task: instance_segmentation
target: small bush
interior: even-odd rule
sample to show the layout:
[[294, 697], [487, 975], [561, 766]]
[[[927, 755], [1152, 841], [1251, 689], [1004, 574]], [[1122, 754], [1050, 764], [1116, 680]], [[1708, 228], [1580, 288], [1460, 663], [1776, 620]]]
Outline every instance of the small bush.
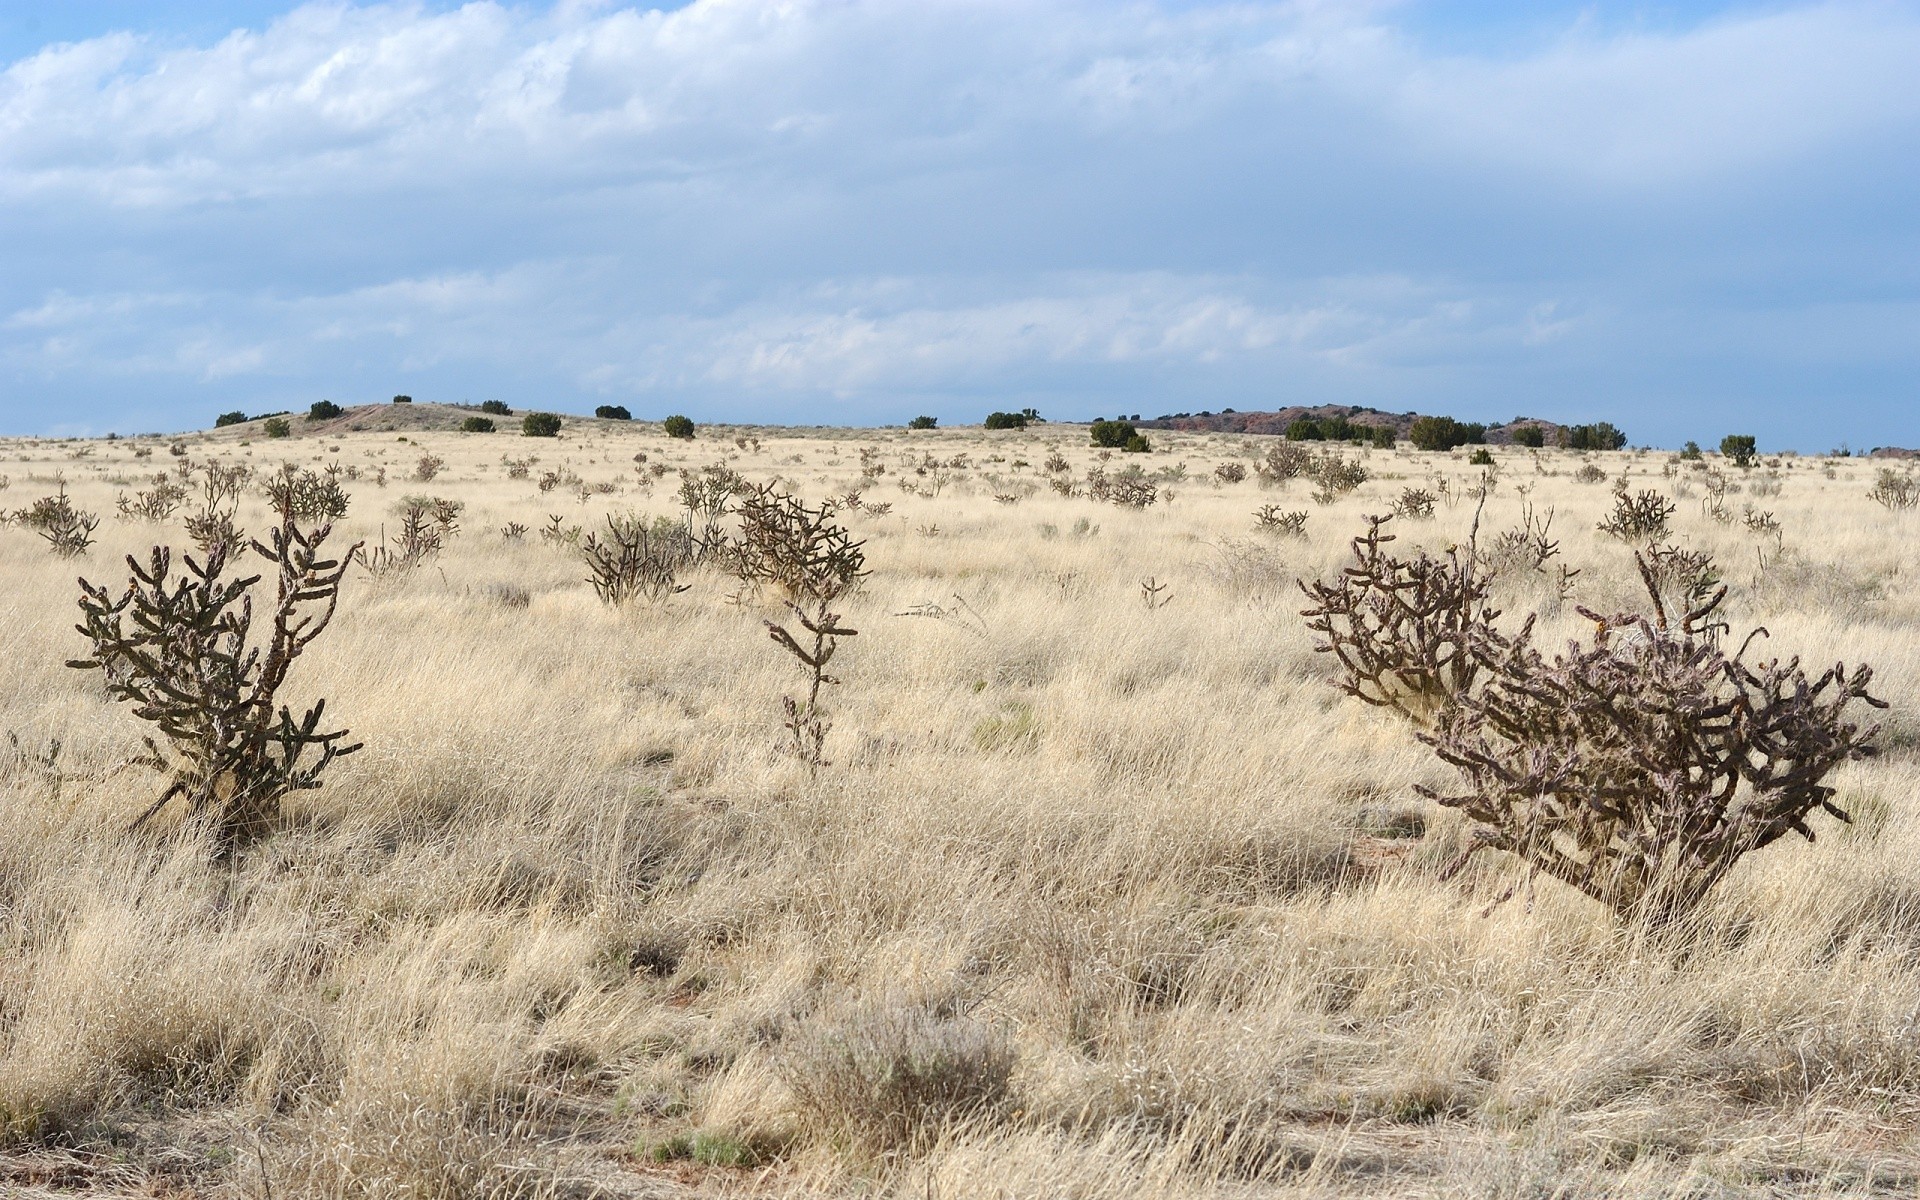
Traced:
[[1471, 547], [1454, 547], [1438, 559], [1422, 551], [1410, 560], [1400, 559], [1386, 549], [1395, 537], [1382, 531], [1392, 517], [1370, 517], [1368, 532], [1350, 543], [1354, 562], [1331, 580], [1299, 583], [1313, 605], [1303, 612], [1309, 630], [1321, 636], [1314, 651], [1333, 655], [1340, 665], [1339, 689], [1367, 703], [1397, 710], [1421, 722], [1430, 722], [1472, 686], [1481, 669], [1481, 659], [1503, 643], [1492, 626], [1499, 613], [1486, 604], [1491, 580], [1478, 566]]
[[990, 430], [1023, 429], [1027, 427], [1028, 419], [1024, 413], [1012, 413], [995, 411], [987, 415], [984, 422], [984, 428]]
[[1242, 482], [1247, 478], [1247, 471], [1245, 466], [1237, 462], [1225, 462], [1217, 465], [1214, 473], [1217, 479], [1224, 483], [1235, 484]]
[[393, 404], [411, 404], [413, 401], [411, 396], [407, 395], [395, 395], [390, 402]]
[[1545, 440], [1544, 430], [1538, 425], [1526, 425], [1514, 429], [1512, 433], [1512, 440], [1514, 444], [1524, 447], [1533, 448], [1540, 448], [1544, 446]]
[[1483, 447], [1473, 451], [1469, 457], [1469, 464], [1477, 466], [1493, 466], [1495, 461], [1490, 451]]
[[825, 1139], [856, 1152], [873, 1155], [923, 1152], [956, 1122], [989, 1116], [1008, 1104], [1015, 1056], [1006, 1038], [991, 1027], [969, 1019], [937, 1017], [917, 1008], [897, 1007], [861, 1014], [799, 1041], [780, 1063], [780, 1072], [807, 1122]]
[[504, 402], [497, 400], [487, 400], [480, 405], [480, 412], [492, 416], [508, 417], [512, 415], [512, 409]]
[[1264, 505], [1253, 514], [1258, 530], [1284, 537], [1304, 539], [1307, 535], [1305, 529], [1309, 515], [1305, 510], [1283, 511], [1276, 505]]
[[249, 419], [244, 412], [236, 410], [217, 415], [215, 422], [215, 428], [220, 428], [247, 422]]
[[413, 475], [414, 480], [420, 482], [431, 482], [445, 467], [445, 460], [430, 453], [422, 455], [417, 461]]
[[1584, 463], [1573, 473], [1573, 478], [1577, 483], [1592, 484], [1603, 482], [1608, 478], [1606, 471], [1593, 463]]
[[1151, 449], [1149, 442], [1144, 436], [1136, 433], [1127, 439], [1121, 450], [1126, 453], [1148, 453]]
[[623, 421], [628, 421], [632, 420], [630, 411], [625, 406], [611, 405], [601, 405], [596, 407], [594, 414], [596, 418]]
[[669, 437], [682, 440], [693, 440], [696, 433], [695, 423], [689, 418], [680, 414], [674, 414], [665, 418], [662, 423], [662, 430]]
[[1125, 450], [1130, 440], [1140, 436], [1136, 427], [1130, 422], [1118, 420], [1102, 420], [1093, 422], [1090, 428], [1091, 443], [1094, 447]]
[[93, 544], [92, 534], [99, 524], [98, 515], [76, 509], [67, 495], [63, 483], [56, 494], [36, 501], [31, 507], [14, 514], [14, 519], [39, 533], [57, 557], [72, 558], [85, 553]]
[[265, 421], [262, 426], [262, 430], [265, 436], [271, 439], [279, 439], [289, 437], [291, 433], [291, 427], [288, 421], [283, 417], [273, 417]]
[[471, 416], [464, 418], [459, 428], [462, 433], [492, 433], [496, 431], [496, 425], [490, 418], [481, 416]]
[[[226, 554], [216, 548], [202, 563], [183, 555], [184, 573], [174, 576], [172, 549], [155, 545], [146, 563], [128, 555], [132, 579], [119, 597], [82, 579], [82, 631], [92, 647], [88, 657], [68, 662], [73, 668], [102, 670], [108, 691], [157, 728], [169, 742], [165, 750], [150, 738], [140, 763], [170, 775], [166, 789], [134, 822], [136, 827], [176, 798], [183, 800], [190, 820], [205, 824], [223, 847], [266, 828], [286, 793], [318, 787], [321, 774], [332, 761], [359, 748], [342, 743], [348, 731], [321, 732], [325, 701], [319, 700], [299, 719], [276, 700], [292, 662], [329, 626], [350, 552], [337, 560], [322, 557], [332, 518], [345, 508], [336, 480], [289, 466], [268, 483], [269, 501], [280, 518], [266, 545], [251, 544], [272, 566], [276, 581], [268, 638], [250, 647], [254, 609], [248, 592], [259, 576], [229, 578]], [[318, 525], [307, 525], [308, 514], [325, 514]]]
[[1670, 617], [1645, 555], [1638, 562], [1654, 613], [1608, 616], [1580, 609], [1599, 628], [1590, 648], [1576, 644], [1551, 660], [1519, 641], [1488, 659], [1492, 675], [1484, 687], [1462, 695], [1437, 732], [1420, 736], [1461, 773], [1466, 786], [1460, 794], [1420, 793], [1468, 815], [1477, 825], [1464, 854], [1444, 873], [1451, 876], [1479, 849], [1503, 849], [1627, 917], [1659, 925], [1691, 911], [1743, 856], [1791, 833], [1814, 839], [1806, 819], [1818, 810], [1848, 821], [1823, 778], [1841, 762], [1871, 754], [1874, 732], [1844, 720], [1852, 701], [1884, 708], [1867, 690], [1873, 673], [1864, 665], [1850, 674], [1838, 664], [1811, 681], [1794, 660], [1752, 666], [1742, 660], [1758, 631], [1731, 658], [1721, 651], [1714, 613], [1726, 591], [1721, 587], [1692, 611]]
[[1878, 473], [1876, 481], [1867, 494], [1870, 499], [1891, 511], [1910, 509], [1920, 505], [1920, 477], [1910, 473], [1902, 473], [1883, 467]]
[[1433, 517], [1437, 498], [1432, 492], [1418, 488], [1408, 487], [1403, 489], [1400, 495], [1393, 504], [1394, 515], [1407, 520], [1425, 520]]
[[1645, 490], [1631, 497], [1624, 491], [1616, 493], [1614, 509], [1598, 527], [1601, 531], [1628, 543], [1648, 542], [1665, 537], [1676, 506], [1658, 491]]
[[557, 437], [562, 427], [561, 418], [555, 414], [542, 412], [529, 412], [522, 418], [522, 436], [533, 437]]
[[580, 549], [591, 574], [589, 580], [602, 602], [618, 607], [638, 598], [650, 604], [687, 590], [687, 585], [676, 582], [679, 572], [693, 561], [692, 542], [686, 526], [661, 517], [650, 524], [643, 517], [610, 515], [605, 538], [589, 532]]
[[1256, 464], [1255, 469], [1262, 486], [1271, 486], [1284, 483], [1305, 473], [1314, 460], [1312, 454], [1306, 448], [1284, 441], [1273, 445], [1261, 461]]
[[1747, 468], [1752, 466], [1757, 455], [1757, 445], [1755, 437], [1748, 435], [1730, 435], [1723, 438], [1720, 444], [1720, 454], [1736, 467]]
[[1698, 462], [1704, 461], [1704, 456], [1700, 446], [1696, 441], [1689, 440], [1685, 444], [1678, 457], [1683, 461]]
[[921, 415], [911, 418], [907, 424], [908, 430], [931, 430], [937, 427], [939, 421], [936, 417], [928, 415]]
[[328, 420], [343, 416], [344, 410], [337, 404], [326, 399], [313, 403], [310, 407], [308, 416], [310, 420]]

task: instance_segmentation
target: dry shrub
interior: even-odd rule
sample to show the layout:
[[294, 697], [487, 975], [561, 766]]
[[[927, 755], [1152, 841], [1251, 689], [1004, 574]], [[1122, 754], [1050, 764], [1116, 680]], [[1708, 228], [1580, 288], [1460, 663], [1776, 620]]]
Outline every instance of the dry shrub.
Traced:
[[1624, 490], [1616, 492], [1614, 508], [1598, 527], [1603, 532], [1629, 543], [1645, 543], [1664, 537], [1676, 506], [1659, 492], [1650, 489], [1631, 496]]
[[830, 499], [814, 507], [770, 484], [745, 489], [738, 498], [739, 534], [727, 548], [728, 568], [743, 582], [753, 586], [773, 584], [791, 600], [829, 600], [848, 590], [866, 575], [863, 543], [854, 539], [848, 529], [837, 521], [838, 503]]
[[1603, 616], [1581, 609], [1599, 627], [1592, 644], [1549, 659], [1519, 639], [1485, 656], [1490, 675], [1482, 688], [1461, 690], [1437, 732], [1420, 736], [1463, 775], [1465, 790], [1451, 795], [1418, 789], [1441, 804], [1463, 810], [1476, 824], [1469, 848], [1448, 872], [1457, 871], [1479, 848], [1503, 849], [1626, 916], [1662, 924], [1692, 909], [1741, 857], [1792, 832], [1813, 840], [1807, 818], [1817, 809], [1848, 821], [1822, 780], [1836, 765], [1871, 753], [1873, 732], [1844, 720], [1852, 701], [1886, 707], [1867, 692], [1873, 672], [1836, 665], [1810, 681], [1796, 659], [1751, 665], [1743, 660], [1759, 629], [1730, 657], [1721, 652], [1713, 619], [1724, 589], [1676, 621], [1669, 619], [1652, 566], [1642, 555], [1637, 560], [1655, 614]]
[[603, 603], [618, 606], [639, 598], [651, 605], [688, 589], [677, 581], [680, 571], [693, 561], [693, 543], [686, 527], [662, 518], [651, 523], [636, 515], [609, 515], [605, 540], [589, 532], [580, 550], [591, 574], [588, 580]]
[[1886, 468], [1878, 470], [1875, 484], [1867, 493], [1869, 499], [1891, 511], [1899, 511], [1913, 508], [1920, 504], [1920, 476], [1916, 476], [1911, 470], [1903, 473]]
[[183, 554], [184, 573], [174, 577], [171, 547], [153, 547], [147, 565], [128, 555], [132, 579], [117, 601], [106, 588], [81, 580], [82, 632], [92, 645], [90, 656], [68, 662], [69, 667], [101, 670], [111, 696], [134, 705], [135, 716], [156, 726], [169, 745], [164, 749], [149, 736], [141, 763], [172, 776], [161, 796], [134, 822], [136, 827], [177, 797], [184, 801], [191, 821], [205, 824], [223, 846], [265, 829], [286, 793], [319, 787], [320, 776], [333, 760], [360, 747], [342, 743], [348, 731], [321, 731], [325, 700], [317, 700], [298, 721], [276, 698], [293, 663], [327, 627], [335, 612], [347, 560], [322, 558], [331, 520], [307, 528], [304, 514], [333, 511], [329, 482], [309, 472], [278, 476], [270, 492], [282, 522], [270, 532], [271, 546], [253, 542], [252, 549], [277, 568], [271, 629], [263, 645], [252, 642], [252, 587], [261, 577], [228, 578], [225, 551], [218, 547], [201, 563]]
[[1313, 460], [1311, 453], [1303, 447], [1289, 441], [1280, 441], [1270, 447], [1263, 459], [1256, 463], [1255, 471], [1262, 486], [1275, 486], [1305, 474]]
[[1385, 548], [1395, 537], [1382, 531], [1392, 517], [1368, 517], [1368, 532], [1352, 541], [1354, 564], [1343, 569], [1333, 582], [1302, 582], [1300, 586], [1314, 605], [1303, 612], [1310, 630], [1322, 636], [1313, 649], [1334, 655], [1343, 668], [1337, 687], [1371, 705], [1394, 708], [1424, 723], [1474, 684], [1487, 643], [1501, 644], [1492, 624], [1500, 614], [1486, 603], [1491, 577], [1478, 569], [1472, 545], [1451, 548], [1439, 559], [1422, 551], [1410, 560], [1398, 558]]
[[823, 1138], [855, 1152], [879, 1156], [922, 1152], [956, 1123], [989, 1117], [1009, 1103], [1015, 1055], [1002, 1033], [971, 1018], [935, 1015], [917, 1007], [895, 1005], [861, 1012], [800, 1038], [781, 1061], [780, 1072], [806, 1122]]

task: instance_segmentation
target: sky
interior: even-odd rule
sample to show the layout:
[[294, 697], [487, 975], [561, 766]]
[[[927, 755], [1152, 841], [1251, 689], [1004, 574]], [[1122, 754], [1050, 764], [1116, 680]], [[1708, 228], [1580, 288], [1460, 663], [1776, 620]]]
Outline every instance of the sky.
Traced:
[[1920, 0], [1803, 4], [1399, 1], [705, 0], [650, 8], [613, 2], [305, 4], [236, 0], [0, 4], [0, 434], [99, 434], [200, 429], [216, 415], [379, 401], [394, 395], [574, 412], [620, 403], [639, 416], [804, 424], [959, 423], [1030, 406], [1055, 419], [1329, 403], [1500, 420], [1613, 421], [1639, 446], [1753, 433], [1766, 450], [1920, 443]]

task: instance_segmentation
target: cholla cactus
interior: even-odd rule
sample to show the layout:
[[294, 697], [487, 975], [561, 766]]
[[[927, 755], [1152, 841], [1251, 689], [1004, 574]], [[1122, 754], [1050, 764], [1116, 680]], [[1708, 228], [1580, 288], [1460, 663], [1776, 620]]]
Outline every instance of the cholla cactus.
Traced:
[[[103, 671], [109, 692], [164, 735], [165, 748], [149, 736], [143, 763], [171, 775], [163, 794], [132, 823], [138, 827], [177, 797], [185, 803], [189, 821], [206, 825], [224, 849], [268, 826], [286, 793], [319, 786], [320, 775], [333, 760], [360, 748], [344, 742], [348, 730], [321, 731], [325, 700], [318, 700], [298, 719], [276, 699], [294, 661], [327, 627], [337, 606], [341, 580], [352, 551], [336, 559], [322, 558], [323, 547], [346, 500], [331, 478], [290, 470], [272, 480], [268, 495], [281, 519], [266, 543], [252, 542], [251, 549], [276, 567], [272, 627], [263, 646], [254, 643], [252, 589], [261, 576], [228, 577], [228, 550], [218, 544], [200, 561], [183, 554], [184, 571], [176, 576], [171, 548], [155, 546], [146, 563], [128, 556], [132, 579], [120, 598], [82, 578], [79, 631], [91, 641], [92, 653], [67, 665]], [[317, 526], [305, 527], [303, 513], [329, 513]]]
[[1669, 619], [1653, 563], [1638, 559], [1654, 615], [1603, 616], [1581, 609], [1598, 626], [1593, 642], [1549, 659], [1519, 639], [1486, 656], [1488, 677], [1480, 687], [1459, 693], [1436, 732], [1421, 737], [1462, 774], [1465, 787], [1457, 794], [1422, 793], [1469, 816], [1476, 824], [1469, 849], [1447, 872], [1456, 872], [1477, 849], [1503, 849], [1626, 916], [1662, 924], [1692, 909], [1742, 856], [1791, 832], [1813, 840], [1808, 818], [1818, 810], [1847, 821], [1824, 778], [1839, 763], [1871, 753], [1874, 732], [1846, 720], [1852, 702], [1887, 707], [1868, 693], [1872, 670], [1835, 665], [1811, 681], [1796, 660], [1751, 665], [1744, 660], [1760, 629], [1732, 657], [1721, 652], [1715, 615], [1726, 589], [1720, 588], [1675, 622]]

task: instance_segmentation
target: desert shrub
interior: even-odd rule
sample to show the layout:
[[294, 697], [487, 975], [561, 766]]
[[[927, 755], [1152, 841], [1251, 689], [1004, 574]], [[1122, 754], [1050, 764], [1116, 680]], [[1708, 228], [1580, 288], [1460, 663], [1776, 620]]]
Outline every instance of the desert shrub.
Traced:
[[745, 480], [735, 471], [720, 464], [709, 464], [697, 472], [683, 469], [680, 473], [679, 498], [685, 513], [693, 561], [699, 562], [725, 549], [728, 543], [725, 521], [734, 497], [746, 489]]
[[497, 400], [483, 401], [479, 408], [481, 413], [493, 416], [507, 417], [513, 415], [513, 411], [505, 402]]
[[594, 414], [596, 418], [603, 419], [625, 421], [631, 421], [631, 413], [625, 406], [615, 405], [601, 405], [596, 407]]
[[1628, 543], [1646, 542], [1665, 537], [1670, 519], [1675, 511], [1675, 505], [1659, 492], [1649, 489], [1630, 496], [1625, 490], [1616, 493], [1614, 507], [1598, 527], [1601, 531]]
[[661, 517], [651, 523], [636, 515], [609, 515], [604, 539], [590, 532], [579, 548], [591, 574], [588, 580], [601, 600], [616, 607], [637, 599], [652, 604], [688, 589], [677, 581], [679, 573], [692, 561], [692, 543], [686, 526]]
[[84, 554], [93, 544], [92, 534], [99, 527], [98, 515], [77, 509], [67, 495], [62, 482], [55, 495], [42, 498], [29, 507], [14, 514], [14, 519], [26, 527], [34, 530], [48, 543], [51, 550], [57, 557], [70, 558]]
[[1306, 538], [1305, 528], [1308, 517], [1307, 511], [1282, 511], [1278, 505], [1263, 505], [1253, 514], [1256, 526], [1260, 531], [1293, 538]]
[[308, 416], [310, 420], [330, 420], [343, 415], [344, 409], [336, 403], [326, 400], [321, 400], [313, 403], [310, 407]]
[[392, 397], [391, 403], [396, 405], [407, 404], [411, 404], [413, 401], [411, 395], [396, 395]]
[[1806, 820], [1816, 809], [1847, 820], [1822, 780], [1836, 765], [1871, 753], [1873, 733], [1844, 719], [1852, 701], [1886, 707], [1867, 692], [1873, 673], [1864, 665], [1850, 674], [1839, 664], [1810, 681], [1796, 660], [1751, 666], [1743, 660], [1759, 629], [1729, 658], [1720, 647], [1714, 613], [1725, 591], [1671, 620], [1645, 555], [1638, 562], [1654, 615], [1603, 615], [1581, 609], [1599, 628], [1593, 642], [1548, 659], [1519, 638], [1489, 657], [1485, 686], [1459, 693], [1438, 730], [1420, 736], [1461, 773], [1465, 788], [1453, 795], [1418, 789], [1443, 805], [1461, 810], [1476, 824], [1467, 850], [1446, 873], [1453, 874], [1479, 849], [1503, 849], [1626, 916], [1660, 924], [1688, 912], [1745, 855], [1792, 832], [1813, 840]]
[[479, 416], [469, 416], [464, 418], [459, 428], [462, 433], [492, 433], [496, 431], [496, 426], [494, 421], [487, 417]]
[[1414, 419], [1409, 429], [1408, 438], [1417, 449], [1429, 451], [1446, 451], [1462, 445], [1480, 443], [1485, 435], [1485, 426], [1477, 423], [1463, 423], [1447, 416], [1427, 416]]
[[[1142, 508], [1151, 506], [1159, 497], [1159, 486], [1136, 465], [1111, 474], [1099, 465], [1089, 469], [1083, 486], [1087, 496], [1097, 501], [1110, 502], [1123, 507]], [[1075, 494], [1071, 480], [1054, 480], [1055, 490], [1068, 497]]]
[[1131, 439], [1139, 436], [1137, 428], [1130, 422], [1119, 420], [1100, 420], [1092, 423], [1089, 430], [1091, 446], [1100, 448], [1124, 450]]
[[918, 1008], [896, 1006], [862, 1013], [798, 1040], [780, 1061], [780, 1072], [804, 1119], [823, 1138], [858, 1154], [879, 1155], [922, 1152], [955, 1123], [990, 1116], [1009, 1103], [1015, 1055], [1007, 1039], [992, 1027], [968, 1018], [936, 1016]]
[[1350, 461], [1331, 451], [1326, 451], [1307, 464], [1305, 474], [1318, 485], [1312, 497], [1317, 504], [1330, 504], [1340, 496], [1352, 492], [1369, 478], [1366, 468], [1357, 461]]
[[413, 474], [413, 479], [418, 482], [431, 482], [445, 467], [445, 460], [430, 453], [425, 453], [417, 460]]
[[210, 556], [217, 549], [229, 560], [244, 549], [247, 539], [235, 522], [240, 491], [250, 477], [252, 471], [244, 465], [231, 465], [213, 461], [191, 467], [188, 474], [199, 483], [199, 504], [186, 518], [185, 525], [189, 538], [204, 556]]
[[217, 415], [215, 422], [215, 428], [220, 428], [247, 422], [250, 418], [242, 411], [235, 410]]
[[1539, 449], [1545, 445], [1545, 431], [1539, 425], [1524, 425], [1512, 430], [1512, 440], [1514, 444], [1524, 447]]
[[1431, 492], [1420, 488], [1408, 487], [1403, 489], [1399, 497], [1394, 501], [1393, 510], [1394, 515], [1407, 520], [1421, 520], [1430, 519], [1434, 514], [1437, 497]]
[[1226, 484], [1237, 484], [1244, 481], [1247, 477], [1247, 471], [1245, 466], [1237, 462], [1226, 462], [1217, 465], [1214, 473], [1216, 478]]
[[1121, 448], [1124, 453], [1147, 453], [1151, 451], [1150, 442], [1142, 435], [1136, 433], [1128, 438]]
[[1482, 447], [1473, 451], [1469, 456], [1468, 461], [1470, 465], [1491, 467], [1496, 462], [1488, 449]]
[[561, 418], [556, 414], [541, 412], [526, 413], [522, 421], [522, 436], [533, 437], [557, 437], [562, 425]]
[[1752, 466], [1757, 455], [1757, 445], [1755, 437], [1748, 435], [1737, 435], [1729, 434], [1721, 440], [1720, 447], [1720, 454], [1736, 467], [1747, 468]]
[[136, 491], [131, 497], [122, 494], [116, 498], [116, 508], [122, 517], [156, 523], [168, 520], [186, 499], [187, 491], [184, 485], [163, 474], [155, 475], [150, 489]]
[[910, 430], [930, 430], [937, 427], [938, 421], [936, 417], [928, 415], [919, 415], [910, 419], [906, 426]]
[[357, 547], [351, 558], [374, 578], [379, 579], [406, 575], [439, 554], [459, 530], [458, 520], [464, 509], [464, 502], [429, 496], [407, 496], [402, 499], [399, 510], [401, 527], [388, 544], [377, 545], [370, 551]]
[[812, 772], [829, 764], [824, 757], [825, 740], [831, 728], [820, 701], [823, 688], [840, 682], [825, 670], [837, 651], [839, 639], [857, 635], [830, 606], [865, 576], [863, 547], [837, 519], [838, 504], [830, 499], [815, 508], [771, 485], [744, 488], [738, 501], [739, 535], [726, 551], [730, 567], [742, 581], [756, 587], [769, 582], [779, 588], [805, 636], [797, 637], [775, 621], [764, 621], [769, 636], [807, 670], [810, 684], [804, 700], [783, 696], [787, 749]]
[[1604, 469], [1593, 463], [1583, 463], [1573, 474], [1573, 478], [1576, 482], [1584, 484], [1592, 484], [1604, 482], [1608, 477], [1607, 473]]
[[265, 436], [271, 439], [281, 439], [291, 436], [291, 424], [283, 417], [276, 416], [265, 420], [262, 425], [262, 431]]
[[1270, 486], [1284, 483], [1305, 473], [1314, 460], [1311, 451], [1283, 440], [1271, 446], [1266, 455], [1256, 464], [1255, 471], [1262, 485]]
[[1876, 482], [1867, 494], [1870, 499], [1891, 511], [1910, 509], [1920, 505], [1920, 477], [1910, 472], [1904, 473], [1883, 467], [1878, 471]]
[[739, 532], [726, 551], [727, 567], [740, 581], [756, 587], [771, 583], [791, 601], [832, 601], [865, 576], [863, 543], [852, 538], [850, 531], [837, 520], [839, 504], [829, 499], [814, 507], [770, 484], [756, 486], [741, 484], [734, 490]]
[[102, 671], [107, 690], [165, 736], [165, 748], [149, 736], [141, 763], [170, 775], [161, 796], [134, 821], [136, 828], [176, 798], [183, 801], [190, 822], [206, 827], [224, 848], [261, 831], [276, 817], [281, 798], [293, 791], [315, 788], [331, 761], [360, 747], [343, 743], [347, 730], [321, 731], [325, 700], [317, 700], [298, 720], [277, 698], [291, 666], [327, 627], [336, 609], [348, 557], [322, 558], [333, 518], [309, 525], [304, 514], [333, 511], [338, 485], [313, 472], [288, 469], [269, 482], [269, 497], [280, 523], [252, 550], [274, 566], [275, 581], [270, 630], [263, 643], [254, 641], [250, 591], [260, 576], [230, 577], [225, 549], [219, 546], [201, 562], [182, 554], [183, 573], [174, 575], [172, 549], [156, 545], [145, 564], [130, 554], [131, 581], [117, 599], [104, 587], [81, 580], [81, 627], [92, 653], [67, 665]]
[[1302, 612], [1309, 630], [1319, 635], [1314, 651], [1333, 655], [1340, 665], [1339, 689], [1369, 704], [1396, 709], [1420, 722], [1428, 722], [1473, 685], [1483, 656], [1506, 643], [1493, 626], [1499, 614], [1487, 604], [1491, 578], [1479, 568], [1472, 545], [1452, 548], [1437, 558], [1422, 551], [1411, 559], [1401, 559], [1386, 548], [1395, 536], [1382, 532], [1392, 517], [1372, 517], [1366, 533], [1351, 542], [1353, 562], [1331, 580], [1299, 583], [1312, 605]]
[[669, 437], [682, 440], [693, 440], [696, 433], [695, 423], [689, 418], [683, 415], [675, 414], [665, 418], [662, 423], [662, 430]]
[[1029, 420], [1024, 413], [1012, 413], [996, 411], [988, 414], [983, 423], [985, 430], [1025, 429]]
[[1679, 455], [1680, 460], [1691, 462], [1704, 462], [1704, 456], [1700, 446], [1696, 441], [1688, 440], [1684, 445]]

